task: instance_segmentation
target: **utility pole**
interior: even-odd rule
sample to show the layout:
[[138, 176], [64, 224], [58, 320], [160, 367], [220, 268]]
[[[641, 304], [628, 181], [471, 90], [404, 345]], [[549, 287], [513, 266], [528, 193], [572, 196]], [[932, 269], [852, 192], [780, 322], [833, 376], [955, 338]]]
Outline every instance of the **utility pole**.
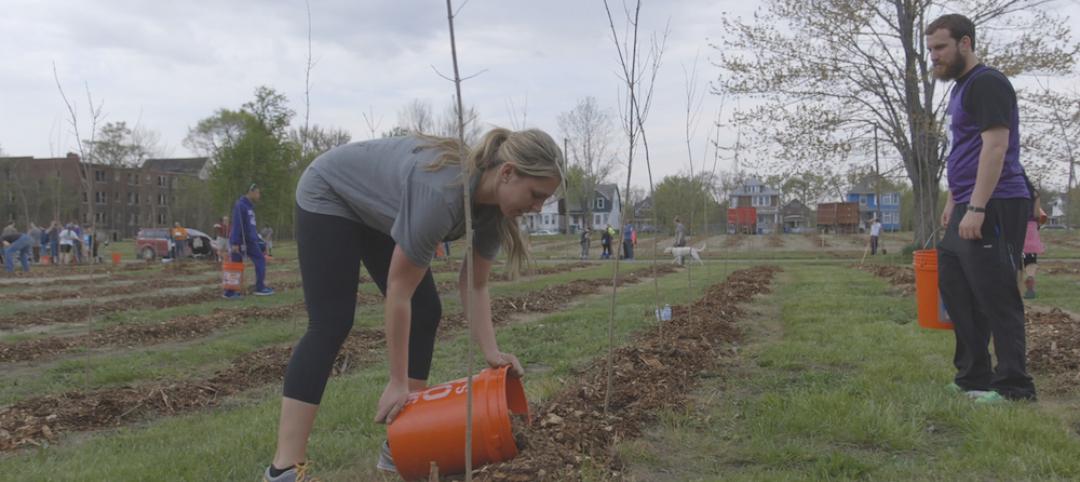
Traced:
[[[565, 208], [562, 219], [562, 225], [559, 230], [565, 234], [569, 234], [570, 218], [570, 214], [569, 197], [564, 189], [563, 195], [566, 200], [564, 204]], [[564, 176], [566, 175], [568, 166], [568, 156], [567, 158], [568, 148], [568, 138], [564, 137], [563, 157], [564, 161], [567, 165], [564, 168]]]
[[874, 129], [875, 177], [875, 212], [874, 216], [878, 222], [882, 222], [881, 215], [881, 178], [879, 162], [879, 147], [878, 128], [876, 124]]

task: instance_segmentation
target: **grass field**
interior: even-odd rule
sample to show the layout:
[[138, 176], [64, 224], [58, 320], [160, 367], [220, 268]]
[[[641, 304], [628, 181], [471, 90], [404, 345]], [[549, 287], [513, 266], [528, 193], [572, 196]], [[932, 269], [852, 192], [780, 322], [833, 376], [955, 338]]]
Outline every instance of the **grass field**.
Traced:
[[[744, 334], [734, 355], [699, 375], [686, 408], [658, 412], [643, 436], [618, 442], [609, 468], [584, 466], [578, 477], [588, 480], [1074, 480], [1080, 478], [1080, 390], [1061, 385], [1037, 402], [982, 407], [944, 391], [951, 378], [952, 334], [916, 328], [914, 298], [890, 288], [887, 281], [850, 267], [862, 257], [865, 238], [850, 236], [709, 237], [705, 264], [618, 288], [614, 337], [618, 346], [634, 342], [634, 333], [654, 329], [653, 303], [685, 305], [736, 270], [763, 263], [780, 266], [771, 293], [747, 301], [748, 314], [735, 322]], [[208, 294], [219, 282], [214, 266], [200, 265], [178, 272], [167, 264], [148, 267], [42, 268], [30, 278], [0, 277], [0, 417], [2, 423], [0, 471], [17, 480], [256, 480], [272, 454], [280, 394], [280, 373], [289, 348], [303, 333], [306, 322], [295, 249], [289, 242], [278, 242], [268, 282], [281, 288], [275, 296], [229, 301]], [[501, 349], [517, 354], [528, 369], [524, 384], [531, 404], [542, 407], [606, 353], [611, 289], [592, 288], [543, 298], [558, 287], [610, 284], [613, 262], [596, 262], [600, 244], [594, 241], [590, 266], [570, 266], [579, 253], [576, 237], [550, 236], [531, 240], [540, 265], [557, 272], [492, 283], [492, 296], [502, 308], [498, 332]], [[330, 382], [309, 448], [318, 476], [326, 480], [392, 480], [374, 470], [374, 458], [386, 428], [370, 421], [387, 376], [381, 342], [365, 344]], [[244, 385], [244, 389], [191, 408], [103, 407], [131, 413], [86, 430], [52, 422], [52, 436], [14, 444], [25, 424], [12, 409], [28, 402], [43, 407], [36, 424], [47, 419], [52, 402], [74, 406], [101, 391], [123, 391], [145, 405], [148, 393], [165, 397], [170, 387], [199, 385], [234, 369], [261, 353], [271, 376]], [[1041, 276], [1034, 307], [1080, 313], [1080, 275], [1065, 272]], [[440, 334], [431, 382], [464, 376], [466, 332], [450, 323]], [[378, 332], [383, 321], [374, 285], [362, 282], [354, 332]], [[1050, 263], [1069, 263], [1080, 254], [1075, 237], [1048, 237]], [[651, 238], [642, 238], [634, 261], [621, 264], [621, 270], [649, 277]], [[867, 262], [907, 266], [900, 250], [905, 234], [890, 234], [885, 241], [890, 253]], [[74, 322], [47, 317], [66, 309], [74, 318], [109, 305], [111, 311]], [[461, 310], [454, 292], [444, 295], [444, 312], [448, 317]], [[435, 281], [452, 285], [455, 272], [440, 268]], [[1064, 377], [1035, 374], [1037, 383], [1063, 383]], [[661, 251], [658, 263], [670, 264]]]

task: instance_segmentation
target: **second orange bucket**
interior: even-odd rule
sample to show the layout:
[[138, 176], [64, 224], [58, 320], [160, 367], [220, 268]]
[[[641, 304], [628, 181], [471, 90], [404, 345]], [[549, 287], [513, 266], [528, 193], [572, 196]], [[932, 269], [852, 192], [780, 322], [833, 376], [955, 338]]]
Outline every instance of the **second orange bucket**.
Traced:
[[938, 282], [937, 261], [937, 249], [932, 249], [914, 251], [914, 270], [915, 274], [918, 322], [920, 326], [930, 329], [953, 330], [953, 324], [949, 317], [941, 300]]
[[[466, 379], [459, 379], [412, 394], [402, 411], [388, 428], [388, 440], [392, 456], [399, 474], [407, 481], [426, 477], [429, 473], [431, 461], [438, 465], [440, 474], [448, 475], [462, 473], [465, 468], [466, 409], [467, 405]], [[472, 458], [474, 467], [511, 459], [517, 455], [518, 451], [512, 432], [510, 418], [512, 414], [524, 415], [528, 420], [528, 405], [520, 379], [508, 375], [508, 366], [495, 369], [486, 369], [473, 378], [473, 413]]]
[[222, 265], [222, 285], [224, 290], [229, 291], [234, 291], [238, 292], [242, 290], [242, 282], [244, 267], [243, 262], [224, 262]]

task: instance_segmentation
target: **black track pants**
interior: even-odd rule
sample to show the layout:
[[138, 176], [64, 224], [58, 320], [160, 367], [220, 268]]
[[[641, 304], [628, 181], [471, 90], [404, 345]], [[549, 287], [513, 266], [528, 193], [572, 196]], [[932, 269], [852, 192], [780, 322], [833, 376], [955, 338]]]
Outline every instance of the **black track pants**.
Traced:
[[[336, 216], [311, 213], [297, 207], [297, 245], [306, 307], [309, 315], [309, 324], [306, 332], [294, 349], [286, 371], [283, 393], [286, 397], [313, 404], [319, 404], [334, 362], [342, 344], [352, 328], [356, 307], [361, 262], [382, 293], [386, 293], [388, 271], [395, 243], [392, 238], [361, 223]], [[441, 316], [441, 304], [432, 274], [429, 269], [413, 294], [408, 365], [408, 377], [414, 379], [427, 380], [430, 369], [437, 327]]]
[[[958, 371], [954, 382], [966, 390], [995, 390], [1008, 399], [1034, 399], [1036, 394], [1033, 381], [1026, 371], [1026, 350], [1024, 306], [1017, 286], [1017, 273], [1021, 266], [1021, 254], [1031, 202], [1025, 199], [993, 199], [987, 204], [981, 240], [964, 240], [958, 236], [958, 226], [966, 212], [967, 204], [958, 204], [952, 214], [944, 238], [938, 248], [938, 275], [942, 299], [953, 322], [956, 341], [954, 364]], [[988, 346], [992, 338], [998, 363], [994, 368]]]

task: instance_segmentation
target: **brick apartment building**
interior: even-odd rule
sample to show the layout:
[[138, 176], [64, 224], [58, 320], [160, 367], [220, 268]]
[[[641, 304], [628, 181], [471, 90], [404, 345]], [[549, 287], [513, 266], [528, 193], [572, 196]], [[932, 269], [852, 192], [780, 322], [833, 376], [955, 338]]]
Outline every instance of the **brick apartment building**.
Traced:
[[[62, 158], [0, 157], [0, 224], [15, 222], [20, 230], [25, 230], [31, 221], [45, 227], [54, 219], [63, 223], [72, 222], [95, 226], [99, 234], [115, 240], [135, 237], [139, 228], [169, 226], [183, 214], [179, 200], [185, 189], [205, 184], [208, 178], [208, 158], [166, 159], [147, 159], [140, 168], [93, 164], [87, 165], [86, 174], [89, 178], [89, 190], [80, 179], [82, 175], [77, 154], [70, 153]], [[94, 219], [90, 219], [90, 202], [94, 207]]]

